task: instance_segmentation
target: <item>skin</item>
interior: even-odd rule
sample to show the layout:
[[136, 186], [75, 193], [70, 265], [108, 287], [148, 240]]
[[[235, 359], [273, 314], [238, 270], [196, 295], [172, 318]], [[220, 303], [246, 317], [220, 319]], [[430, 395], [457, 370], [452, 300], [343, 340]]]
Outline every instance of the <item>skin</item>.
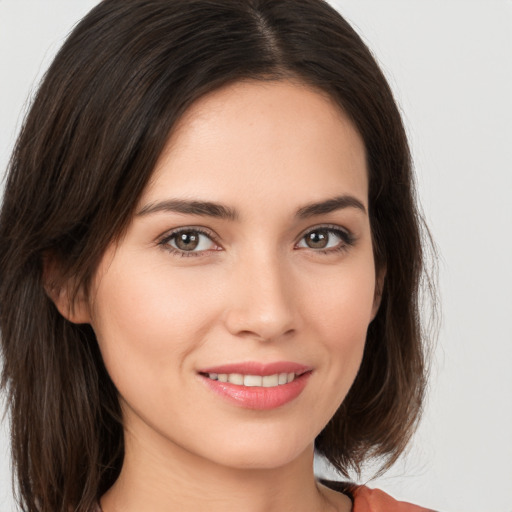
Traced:
[[[367, 329], [380, 304], [374, 263], [368, 209], [368, 185], [364, 143], [350, 121], [328, 97], [298, 82], [238, 82], [201, 98], [185, 114], [171, 136], [124, 237], [108, 249], [94, 279], [91, 296], [69, 312], [62, 294], [56, 301], [60, 310], [74, 322], [89, 322], [95, 330], [105, 364], [119, 392], [124, 418], [126, 455], [120, 478], [102, 499], [103, 512], [151, 510], [155, 512], [174, 511], [350, 511], [351, 500], [316, 483], [313, 473], [313, 441], [345, 398], [360, 366]], [[276, 409], [261, 411], [238, 407], [212, 392], [197, 373], [200, 368], [244, 361], [294, 361], [314, 368], [305, 388], [297, 398]], [[219, 202], [238, 212], [236, 220], [162, 210], [137, 214], [171, 198]], [[169, 233], [179, 227], [201, 227], [213, 238], [202, 237], [195, 256], [176, 254], [176, 240], [169, 240]], [[364, 208], [351, 206], [305, 218], [297, 218], [296, 211], [305, 205], [347, 195], [358, 200]], [[328, 232], [328, 249], [307, 246], [304, 235], [327, 225], [350, 233], [353, 243], [348, 243], [333, 232]]]

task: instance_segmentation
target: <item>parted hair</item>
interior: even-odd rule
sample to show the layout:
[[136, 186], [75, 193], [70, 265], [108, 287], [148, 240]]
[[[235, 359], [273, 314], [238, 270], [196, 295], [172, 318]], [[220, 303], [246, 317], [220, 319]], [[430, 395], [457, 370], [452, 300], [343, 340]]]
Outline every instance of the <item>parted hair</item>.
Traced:
[[410, 154], [401, 116], [385, 77], [365, 44], [339, 13], [321, 0], [103, 0], [74, 28], [45, 75], [29, 109], [9, 163], [0, 218], [0, 322], [3, 363], [1, 384], [7, 396], [17, 501], [28, 512], [87, 512], [118, 477], [124, 459], [123, 426], [118, 394], [104, 366], [92, 327], [74, 324], [62, 317], [45, 291], [44, 264], [49, 254], [58, 261], [61, 275], [86, 290], [107, 246], [124, 232], [173, 127], [190, 105], [207, 92], [240, 80], [295, 80], [328, 94], [349, 117], [364, 140], [369, 181], [369, 210], [376, 268], [386, 272], [380, 309], [369, 327], [361, 368], [343, 404], [316, 440], [316, 450], [346, 476], [359, 471], [365, 462], [376, 457], [383, 468], [389, 467], [406, 447], [420, 415], [425, 388], [426, 361], [418, 298], [424, 258], [421, 223], [416, 204]]

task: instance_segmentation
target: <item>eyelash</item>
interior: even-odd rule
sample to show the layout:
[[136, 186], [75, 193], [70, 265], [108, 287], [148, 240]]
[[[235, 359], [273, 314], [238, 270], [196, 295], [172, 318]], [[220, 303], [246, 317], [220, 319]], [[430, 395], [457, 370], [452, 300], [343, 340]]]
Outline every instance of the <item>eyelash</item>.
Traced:
[[355, 244], [355, 236], [347, 230], [335, 225], [320, 225], [308, 230], [300, 236], [300, 240], [303, 240], [309, 234], [319, 231], [324, 231], [331, 235], [333, 234], [339, 238], [342, 241], [335, 247], [327, 249], [318, 249], [308, 248], [318, 253], [327, 255], [346, 251]]
[[[310, 229], [301, 235], [300, 242], [308, 235], [317, 231], [325, 231], [330, 234], [333, 234], [343, 241], [336, 247], [327, 249], [318, 249], [308, 248], [317, 253], [328, 255], [345, 251], [355, 244], [355, 236], [348, 231], [343, 229], [338, 226], [330, 225], [321, 225]], [[185, 227], [174, 230], [159, 241], [158, 245], [162, 247], [167, 251], [173, 255], [181, 257], [199, 257], [204, 256], [207, 250], [199, 251], [183, 251], [169, 245], [169, 242], [174, 239], [182, 233], [193, 233], [203, 235], [209, 238], [212, 242], [216, 243], [217, 239], [212, 233], [201, 228], [193, 227]]]
[[193, 227], [185, 227], [174, 230], [158, 242], [158, 245], [162, 246], [164, 249], [173, 255], [181, 257], [196, 257], [203, 256], [206, 251], [183, 251], [173, 247], [169, 245], [169, 242], [174, 239], [182, 233], [193, 233], [203, 235], [209, 238], [212, 242], [216, 243], [216, 238], [212, 233], [201, 228]]

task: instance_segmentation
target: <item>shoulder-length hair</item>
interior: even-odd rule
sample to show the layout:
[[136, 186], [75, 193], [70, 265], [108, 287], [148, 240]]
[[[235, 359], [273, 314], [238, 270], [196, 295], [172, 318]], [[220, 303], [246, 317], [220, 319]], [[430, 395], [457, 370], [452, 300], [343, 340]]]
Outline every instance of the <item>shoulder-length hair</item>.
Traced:
[[72, 277], [77, 287], [87, 287], [108, 244], [123, 233], [175, 123], [195, 100], [208, 92], [238, 80], [277, 80], [291, 78], [329, 94], [350, 118], [364, 140], [369, 178], [369, 209], [376, 267], [387, 271], [380, 310], [369, 327], [361, 369], [343, 404], [316, 440], [316, 450], [345, 475], [371, 457], [382, 457], [383, 468], [389, 466], [405, 448], [419, 417], [425, 386], [425, 359], [419, 315], [418, 292], [423, 259], [419, 216], [415, 202], [410, 154], [402, 121], [388, 84], [369, 50], [351, 27], [330, 5], [319, 0], [103, 0], [76, 26], [45, 75], [25, 121], [11, 159], [0, 218], [0, 321], [3, 364], [2, 383], [7, 392], [11, 424], [13, 462], [17, 477], [19, 501], [24, 510], [51, 512], [85, 511], [117, 480], [123, 460], [123, 427], [117, 392], [105, 369], [93, 331], [89, 325], [76, 325], [63, 318], [45, 292], [42, 265], [50, 253], [59, 263], [63, 276]]

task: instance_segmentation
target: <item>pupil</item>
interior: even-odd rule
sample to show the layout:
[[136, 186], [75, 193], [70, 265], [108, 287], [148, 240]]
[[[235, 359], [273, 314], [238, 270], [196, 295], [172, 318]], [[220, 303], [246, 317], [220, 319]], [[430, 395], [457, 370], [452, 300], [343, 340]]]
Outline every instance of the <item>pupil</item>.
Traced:
[[326, 247], [328, 241], [328, 237], [326, 231], [317, 231], [309, 234], [307, 240], [307, 245], [312, 248], [322, 248]]
[[182, 250], [189, 251], [195, 249], [198, 245], [199, 241], [199, 237], [196, 233], [192, 232], [185, 232], [179, 234], [176, 239], [176, 244], [178, 248]]

